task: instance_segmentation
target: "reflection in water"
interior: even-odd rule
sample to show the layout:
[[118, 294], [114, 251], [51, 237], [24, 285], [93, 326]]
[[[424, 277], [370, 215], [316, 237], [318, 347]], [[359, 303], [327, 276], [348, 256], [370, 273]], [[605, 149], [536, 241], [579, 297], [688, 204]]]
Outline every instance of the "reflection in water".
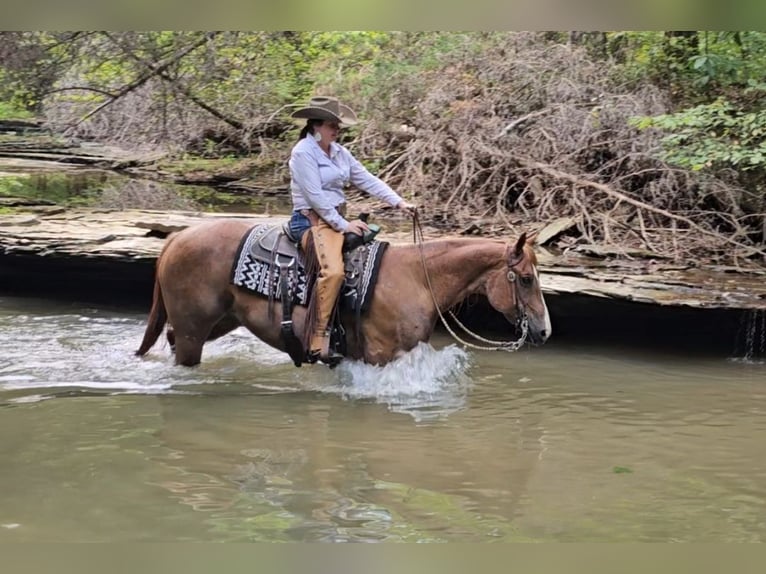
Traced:
[[45, 170], [29, 175], [29, 168], [24, 168], [23, 172], [16, 175], [5, 175], [4, 180], [13, 190], [14, 196], [64, 205], [85, 206], [110, 209], [196, 210], [265, 213], [288, 215], [292, 209], [287, 194], [267, 195], [229, 191], [202, 185], [175, 184], [131, 177], [97, 169], [78, 169], [74, 171], [52, 171]]
[[468, 353], [439, 339], [435, 349], [425, 344], [385, 369], [351, 362], [333, 370], [318, 366], [295, 369], [287, 357], [240, 330], [207, 346], [200, 368], [175, 368], [168, 349], [159, 346], [143, 360], [131, 356], [143, 332], [144, 315], [0, 297], [0, 334], [4, 342], [0, 363], [0, 493], [0, 541], [216, 540], [225, 541], [486, 541], [550, 540], [569, 541], [763, 541], [766, 537], [766, 465], [761, 444], [766, 425], [766, 365], [751, 362], [650, 355], [627, 351], [559, 348], [554, 343], [512, 354]]

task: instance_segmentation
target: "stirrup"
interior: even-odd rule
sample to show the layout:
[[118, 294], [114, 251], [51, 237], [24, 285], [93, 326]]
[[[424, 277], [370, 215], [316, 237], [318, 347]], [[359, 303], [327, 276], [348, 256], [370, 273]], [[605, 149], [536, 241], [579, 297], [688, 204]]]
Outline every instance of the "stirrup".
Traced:
[[338, 353], [333, 350], [329, 350], [327, 353], [323, 355], [320, 350], [312, 350], [307, 353], [306, 362], [312, 364], [320, 361], [331, 368], [335, 367], [344, 359], [343, 355]]
[[344, 356], [333, 349], [331, 345], [331, 336], [328, 331], [323, 334], [313, 336], [310, 343], [311, 347], [307, 354], [307, 362], [312, 363], [320, 361], [333, 368], [343, 360]]

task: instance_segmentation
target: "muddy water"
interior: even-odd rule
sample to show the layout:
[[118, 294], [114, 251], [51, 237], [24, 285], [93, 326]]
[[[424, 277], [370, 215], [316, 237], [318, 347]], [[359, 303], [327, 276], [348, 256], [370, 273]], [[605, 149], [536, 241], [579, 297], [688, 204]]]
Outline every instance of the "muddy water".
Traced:
[[760, 361], [557, 344], [555, 337], [545, 346], [508, 354], [465, 352], [441, 337], [384, 369], [351, 363], [332, 371], [320, 366], [295, 369], [286, 358], [240, 330], [206, 347], [203, 364], [194, 370], [173, 367], [168, 349], [158, 345], [144, 360], [130, 356], [142, 334], [145, 314], [0, 296], [0, 541], [766, 541], [766, 366]]

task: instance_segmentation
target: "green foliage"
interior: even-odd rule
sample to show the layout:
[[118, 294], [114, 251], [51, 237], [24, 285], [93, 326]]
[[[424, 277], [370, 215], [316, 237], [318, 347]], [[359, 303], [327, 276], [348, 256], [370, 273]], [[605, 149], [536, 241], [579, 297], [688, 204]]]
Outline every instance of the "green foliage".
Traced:
[[0, 177], [0, 195], [14, 197], [25, 197], [25, 192], [28, 187], [25, 183], [26, 177], [6, 177]]
[[[421, 100], [425, 95], [429, 84], [426, 80], [430, 75], [438, 73], [447, 65], [451, 56], [470, 46], [478, 47], [478, 35], [434, 32], [358, 32], [350, 33], [327, 32], [312, 35], [309, 52], [315, 55], [315, 62], [307, 76], [314, 88], [311, 92], [333, 93], [354, 104], [356, 111], [365, 117], [383, 116], [394, 125], [409, 121], [414, 111], [412, 103]], [[338, 58], [338, 51], [345, 57]]]
[[710, 85], [714, 87], [743, 86], [753, 79], [763, 77], [766, 68], [761, 57], [753, 57], [750, 51], [762, 52], [766, 38], [762, 32], [700, 32], [701, 37], [698, 52], [688, 55], [688, 63], [694, 75], [694, 86], [704, 88]]
[[701, 31], [679, 32], [612, 32], [607, 34], [607, 54], [621, 63], [625, 79], [632, 81], [648, 81], [667, 88], [674, 99], [682, 104], [708, 101], [711, 97], [717, 97], [720, 90], [747, 86], [750, 82], [762, 79], [766, 74], [766, 33], [753, 31], [727, 32]]
[[722, 97], [712, 103], [692, 107], [676, 113], [652, 117], [637, 118], [633, 124], [640, 129], [658, 128], [667, 132], [662, 141], [664, 159], [671, 163], [697, 171], [708, 168], [717, 169], [728, 167], [743, 171], [766, 169], [766, 110], [745, 111]]
[[[335, 94], [349, 103], [364, 119], [375, 121], [380, 129], [411, 122], [417, 118], [418, 103], [427, 98], [435, 80], [455, 69], [461, 70], [444, 98], [469, 101], [483, 93], [505, 91], [508, 79], [493, 76], [489, 54], [496, 54], [509, 32], [401, 32], [367, 31], [338, 32], [280, 31], [233, 32], [167, 31], [127, 32], [10, 33], [2, 38], [14, 48], [4, 60], [0, 57], [0, 117], [18, 116], [45, 103], [48, 110], [58, 107], [60, 125], [71, 125], [105, 99], [138, 81], [160, 63], [174, 61], [164, 72], [174, 83], [156, 79], [146, 84], [145, 95], [109, 106], [100, 119], [114, 112], [115, 116], [98, 123], [104, 130], [121, 131], [126, 121], [153, 142], [174, 136], [184, 144], [196, 139], [209, 157], [219, 153], [218, 139], [204, 137], [205, 130], [221, 121], [189, 101], [188, 94], [247, 128], [275, 119], [285, 120], [291, 106], [316, 93]], [[559, 31], [537, 35], [528, 41], [559, 45], [569, 42], [583, 46], [593, 58], [609, 58], [619, 64], [608, 68], [622, 86], [650, 82], [665, 88], [677, 113], [637, 120], [636, 126], [664, 130], [664, 157], [673, 163], [696, 170], [723, 165], [743, 170], [762, 169], [765, 156], [763, 144], [764, 115], [759, 108], [766, 68], [766, 32], [651, 31], [625, 32], [570, 34]], [[282, 139], [295, 139], [295, 130], [282, 130]], [[192, 46], [198, 47], [176, 61], [174, 57]], [[138, 99], [146, 106], [140, 109], [132, 105]], [[533, 66], [535, 62], [519, 62], [524, 66]], [[507, 58], [519, 57], [508, 50]], [[386, 166], [370, 165], [376, 171]]]
[[11, 103], [15, 108], [39, 113], [44, 98], [57, 80], [72, 62], [69, 40], [78, 36], [81, 32], [0, 32], [0, 99]]
[[17, 106], [10, 102], [0, 101], [0, 120], [17, 119], [32, 119], [35, 115], [24, 109], [19, 109]]

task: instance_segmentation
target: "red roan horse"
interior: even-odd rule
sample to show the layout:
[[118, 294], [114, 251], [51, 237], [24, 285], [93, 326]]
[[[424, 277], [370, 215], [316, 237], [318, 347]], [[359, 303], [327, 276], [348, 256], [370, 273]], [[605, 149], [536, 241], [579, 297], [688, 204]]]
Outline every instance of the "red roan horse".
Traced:
[[[522, 315], [527, 319], [529, 340], [536, 344], [542, 343], [551, 335], [551, 322], [541, 289], [531, 240], [523, 233], [514, 244], [498, 240], [467, 238], [428, 241], [420, 245], [391, 245], [384, 253], [369, 311], [362, 317], [361, 330], [353, 328], [354, 316], [343, 317], [347, 339], [346, 357], [382, 366], [412, 349], [421, 341], [429, 341], [440, 314], [458, 304], [471, 294], [484, 294], [492, 306], [513, 323]], [[157, 261], [153, 302], [143, 340], [136, 354], [143, 355], [154, 345], [168, 321], [174, 332], [176, 364], [192, 366], [200, 362], [204, 343], [219, 337], [242, 325], [271, 346], [286, 352], [280, 333], [281, 311], [279, 300], [270, 314], [269, 299], [231, 284], [231, 270], [241, 239], [252, 226], [253, 220], [223, 219], [197, 224], [169, 237]], [[296, 336], [302, 339], [307, 308], [296, 305], [292, 315]]]

